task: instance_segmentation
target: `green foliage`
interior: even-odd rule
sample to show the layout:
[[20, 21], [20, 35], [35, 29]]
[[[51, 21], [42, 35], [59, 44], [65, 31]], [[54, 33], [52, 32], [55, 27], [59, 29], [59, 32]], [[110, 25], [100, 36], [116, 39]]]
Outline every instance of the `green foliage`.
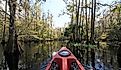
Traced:
[[121, 13], [121, 4], [119, 4], [117, 5], [116, 6], [113, 10], [112, 8], [112, 12], [119, 12], [120, 11]]
[[69, 4], [67, 6], [67, 11], [71, 12], [70, 13], [74, 12], [74, 6]]
[[75, 24], [71, 24], [66, 28], [65, 29], [64, 36], [69, 37], [70, 35], [70, 34], [74, 33]]
[[98, 45], [94, 45], [88, 44], [90, 45], [82, 45], [86, 48], [96, 48], [97, 46]]

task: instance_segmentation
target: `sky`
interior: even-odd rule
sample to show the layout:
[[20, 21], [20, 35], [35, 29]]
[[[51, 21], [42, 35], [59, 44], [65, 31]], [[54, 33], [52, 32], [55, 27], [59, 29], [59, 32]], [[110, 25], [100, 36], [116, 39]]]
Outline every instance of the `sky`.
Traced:
[[62, 14], [62, 10], [66, 9], [66, 6], [64, 2], [62, 1], [64, 0], [46, 0], [46, 1], [42, 6], [42, 10], [43, 12], [47, 12], [49, 10], [51, 14], [52, 12], [53, 17], [53, 21], [54, 27], [64, 27], [65, 23], [69, 22], [70, 20], [68, 15], [64, 15], [59, 17], [58, 18], [59, 14]]
[[[42, 11], [43, 12], [47, 14], [48, 10], [50, 11], [50, 12], [53, 16], [53, 21], [54, 27], [64, 27], [66, 22], [67, 24], [70, 20], [69, 16], [67, 15], [63, 15], [59, 17], [58, 18], [59, 14], [62, 14], [62, 10], [65, 10], [66, 8], [66, 6], [64, 2], [62, 1], [64, 0], [46, 0], [46, 2], [45, 2], [41, 5]], [[118, 0], [97, 0], [98, 3], [98, 1], [102, 3], [106, 3], [110, 4], [113, 2], [111, 1], [116, 1]], [[3, 4], [2, 6], [4, 6]]]
[[[51, 14], [52, 13], [53, 14], [53, 24], [54, 24], [54, 27], [64, 27], [66, 22], [66, 23], [70, 21], [70, 19], [68, 15], [63, 15], [64, 16], [58, 17], [58, 15], [61, 14], [63, 9], [66, 9], [66, 6], [65, 3], [63, 2], [63, 0], [46, 0], [46, 2], [42, 5], [42, 10], [43, 10], [43, 12], [47, 12], [49, 10]], [[101, 2], [101, 3], [108, 3], [108, 4], [111, 4], [112, 3], [112, 1], [117, 1], [117, 0], [99, 0], [99, 2]], [[97, 0], [98, 1], [98, 0]]]

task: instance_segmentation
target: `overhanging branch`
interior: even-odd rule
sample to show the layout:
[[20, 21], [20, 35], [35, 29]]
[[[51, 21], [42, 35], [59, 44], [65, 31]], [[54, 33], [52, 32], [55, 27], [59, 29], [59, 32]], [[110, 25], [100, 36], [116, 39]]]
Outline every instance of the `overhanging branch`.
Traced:
[[10, 16], [7, 12], [2, 9], [1, 8], [0, 12], [2, 12]]

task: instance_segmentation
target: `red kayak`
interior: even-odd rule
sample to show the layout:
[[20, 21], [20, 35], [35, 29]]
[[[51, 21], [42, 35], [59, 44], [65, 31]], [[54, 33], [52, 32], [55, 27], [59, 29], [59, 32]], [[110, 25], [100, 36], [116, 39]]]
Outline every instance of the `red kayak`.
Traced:
[[82, 65], [72, 53], [70, 50], [65, 47], [62, 47], [53, 57], [52, 59], [48, 64], [45, 70], [85, 70], [83, 66]]

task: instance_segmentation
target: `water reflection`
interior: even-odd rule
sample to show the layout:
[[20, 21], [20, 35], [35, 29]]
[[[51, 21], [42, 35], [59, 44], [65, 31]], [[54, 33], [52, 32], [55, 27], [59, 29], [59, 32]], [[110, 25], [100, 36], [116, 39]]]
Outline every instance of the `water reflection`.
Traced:
[[[116, 60], [118, 60], [117, 57], [121, 57], [121, 55], [119, 56], [117, 56], [118, 49], [117, 48], [119, 47], [114, 46], [110, 46], [112, 45], [108, 46], [104, 48], [100, 46], [94, 48], [94, 50], [95, 54], [94, 59], [96, 63], [96, 59], [100, 59], [102, 62], [103, 64], [104, 62], [105, 68], [107, 70], [112, 70], [110, 69], [117, 70], [119, 69], [118, 65], [121, 65], [117, 63], [120, 63]], [[92, 55], [91, 48], [87, 47], [89, 48], [87, 52], [87, 49], [85, 48], [88, 48], [80, 45], [81, 46], [75, 46], [71, 44], [69, 44], [69, 47], [70, 49], [77, 58], [84, 66], [88, 66], [89, 64], [89, 67], [91, 63], [92, 65], [92, 57], [91, 53]], [[88, 52], [88, 56], [87, 54]]]
[[[52, 41], [50, 42], [44, 41], [42, 42], [37, 43], [31, 42], [21, 42], [20, 45], [23, 49], [24, 52], [23, 53], [20, 58], [19, 64], [19, 68], [21, 67], [25, 69], [29, 70], [30, 68], [35, 70], [39, 70], [40, 68], [41, 63], [43, 63], [43, 61], [48, 60], [49, 60], [48, 57], [49, 59], [52, 55], [52, 52], [58, 51], [61, 47], [61, 45], [66, 45], [66, 43], [61, 41]], [[118, 60], [117, 58], [121, 57], [120, 49], [119, 47], [119, 51], [117, 47], [111, 46], [109, 46], [106, 48], [105, 49], [100, 47], [101, 48], [96, 48], [95, 51], [95, 58], [100, 58], [103, 62], [105, 66], [109, 68], [109, 67], [111, 68], [112, 66], [114, 70], [117, 70], [119, 68], [118, 65]], [[86, 52], [87, 54], [86, 48], [82, 47], [83, 46], [78, 46], [77, 49], [78, 49], [78, 53], [77, 54], [77, 50], [75, 54], [76, 54], [80, 57], [77, 58], [80, 58], [80, 62], [84, 64], [85, 65], [86, 65], [86, 61], [87, 57]], [[0, 48], [0, 64], [2, 64], [2, 60], [4, 60], [3, 57], [3, 51], [1, 46]], [[73, 46], [69, 45], [71, 47], [69, 47], [72, 52], [74, 53], [74, 50], [77, 48], [73, 49]], [[89, 49], [89, 59], [91, 58], [90, 55], [91, 57], [90, 53], [91, 53]], [[117, 57], [117, 52], [119, 52], [118, 55]]]
[[62, 43], [63, 44], [65, 43], [58, 41], [50, 41], [52, 42], [42, 41], [44, 42], [35, 43], [33, 42], [21, 43], [21, 45], [24, 50], [24, 52], [21, 57], [20, 61], [21, 65], [22, 63], [24, 67], [28, 69], [34, 67], [35, 70], [39, 70], [35, 68], [38, 68], [39, 67], [37, 66], [45, 60], [51, 57], [52, 56], [52, 52], [58, 51], [61, 47]]

